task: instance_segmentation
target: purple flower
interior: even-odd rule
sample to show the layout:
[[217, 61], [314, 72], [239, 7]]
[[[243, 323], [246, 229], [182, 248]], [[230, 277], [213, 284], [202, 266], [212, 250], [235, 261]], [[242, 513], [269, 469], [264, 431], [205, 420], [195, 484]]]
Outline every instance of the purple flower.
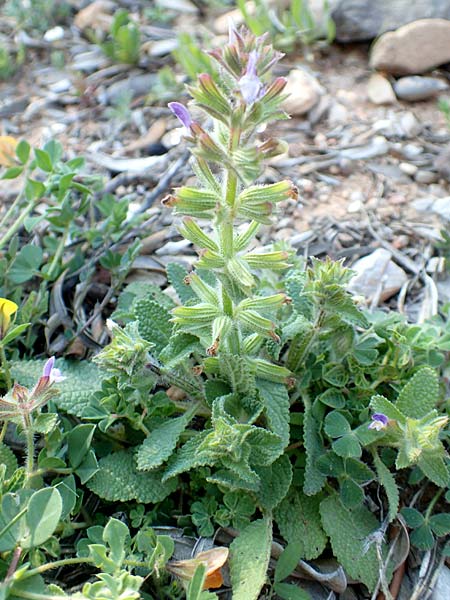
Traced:
[[167, 105], [172, 112], [186, 128], [190, 128], [193, 122], [190, 114], [187, 108], [182, 104], [178, 102], [171, 102]]
[[232, 18], [228, 18], [228, 27], [229, 45], [233, 45], [237, 43], [238, 41], [242, 41], [242, 37], [241, 36], [237, 30], [234, 22]]
[[64, 380], [65, 378], [59, 369], [54, 367], [55, 363], [55, 356], [51, 356], [47, 361], [44, 366], [43, 373], [43, 377], [48, 379], [50, 383], [58, 383]]
[[259, 55], [257, 51], [254, 50], [250, 52], [245, 73], [239, 81], [239, 87], [244, 100], [247, 105], [250, 105], [260, 98], [263, 91], [263, 85], [257, 74], [256, 66]]
[[382, 429], [386, 428], [389, 422], [389, 418], [385, 415], [382, 413], [374, 413], [371, 418], [372, 418], [372, 423], [367, 427], [370, 429], [374, 429], [378, 431], [382, 430]]

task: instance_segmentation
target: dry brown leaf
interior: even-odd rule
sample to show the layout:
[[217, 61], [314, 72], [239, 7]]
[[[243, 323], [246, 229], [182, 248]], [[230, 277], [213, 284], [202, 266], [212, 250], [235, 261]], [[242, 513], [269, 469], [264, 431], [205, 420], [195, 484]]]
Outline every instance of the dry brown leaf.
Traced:
[[6, 167], [11, 167], [17, 164], [15, 157], [15, 152], [18, 141], [11, 136], [0, 136], [0, 165]]

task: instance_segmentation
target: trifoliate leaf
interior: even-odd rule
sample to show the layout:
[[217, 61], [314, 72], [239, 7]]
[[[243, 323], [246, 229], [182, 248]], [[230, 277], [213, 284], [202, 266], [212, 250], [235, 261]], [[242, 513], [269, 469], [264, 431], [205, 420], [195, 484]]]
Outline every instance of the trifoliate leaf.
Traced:
[[350, 432], [351, 428], [349, 423], [345, 417], [340, 413], [336, 411], [331, 411], [333, 412], [328, 413], [325, 419], [324, 426], [325, 433], [331, 438], [336, 438], [344, 435]]
[[153, 503], [160, 502], [176, 489], [177, 485], [175, 480], [167, 482], [162, 482], [161, 473], [156, 471], [143, 473], [136, 470], [135, 456], [131, 452], [123, 450], [106, 456], [100, 459], [98, 464], [99, 470], [86, 484], [89, 489], [103, 499], [110, 501], [126, 501], [135, 500], [142, 503]]
[[256, 385], [264, 405], [268, 425], [272, 432], [278, 435], [283, 444], [283, 448], [287, 446], [289, 442], [289, 430], [290, 406], [288, 393], [285, 385], [257, 379]]
[[410, 540], [412, 544], [421, 550], [429, 550], [433, 548], [435, 541], [430, 525], [426, 523], [424, 523], [416, 529], [414, 529], [410, 534]]
[[425, 367], [417, 371], [410, 381], [404, 386], [399, 395], [396, 406], [402, 413], [408, 417], [419, 419], [433, 410], [439, 400], [439, 381], [437, 373], [429, 367]]
[[374, 454], [374, 462], [379, 482], [383, 487], [387, 495], [389, 507], [388, 517], [390, 522], [394, 520], [397, 514], [399, 505], [399, 490], [393, 474], [389, 470], [377, 454]]
[[271, 511], [281, 502], [288, 492], [292, 479], [292, 467], [287, 455], [284, 455], [279, 458], [271, 465], [267, 467], [261, 467], [255, 470], [260, 477], [261, 483], [257, 496], [260, 506], [267, 511]]
[[401, 509], [401, 514], [404, 518], [407, 525], [412, 528], [417, 528], [421, 526], [424, 522], [424, 518], [422, 514], [416, 509], [411, 507], [405, 507]]
[[274, 517], [277, 524], [284, 539], [289, 543], [297, 543], [301, 545], [301, 552], [300, 557], [304, 559], [312, 559], [316, 558], [321, 554], [325, 547], [327, 542], [327, 538], [322, 527], [319, 511], [320, 501], [323, 496], [308, 497], [300, 491], [291, 491], [275, 510]]
[[439, 513], [441, 514], [436, 514], [431, 517], [429, 522], [432, 529], [436, 536], [441, 537], [450, 534], [450, 513]]
[[340, 489], [340, 496], [341, 500], [345, 507], [349, 508], [353, 508], [359, 505], [363, 502], [364, 498], [364, 493], [360, 485], [351, 479], [346, 479], [341, 482]]
[[[66, 379], [54, 385], [59, 392], [53, 401], [60, 410], [79, 417], [85, 417], [104, 413], [93, 396], [101, 389], [103, 374], [97, 365], [88, 361], [79, 362], [62, 359], [57, 359], [55, 365]], [[33, 387], [41, 375], [45, 361], [16, 361], [11, 363], [11, 374], [15, 381], [27, 387]]]
[[272, 519], [266, 518], [255, 521], [248, 525], [232, 543], [230, 547], [230, 573], [233, 592], [233, 600], [256, 600], [266, 580], [266, 575], [270, 557], [272, 537]]
[[365, 548], [365, 539], [379, 527], [379, 523], [372, 513], [362, 505], [350, 510], [344, 506], [337, 495], [331, 495], [320, 503], [320, 510], [323, 526], [330, 539], [334, 554], [337, 559], [352, 578], [363, 582], [372, 592], [378, 580], [379, 568], [375, 546], [372, 544], [369, 549]]

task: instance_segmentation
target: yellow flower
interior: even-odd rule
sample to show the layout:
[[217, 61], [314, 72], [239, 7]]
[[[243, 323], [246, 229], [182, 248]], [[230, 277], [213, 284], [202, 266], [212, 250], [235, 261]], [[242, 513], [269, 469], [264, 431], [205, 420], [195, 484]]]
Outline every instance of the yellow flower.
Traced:
[[11, 321], [11, 317], [18, 309], [18, 305], [14, 302], [5, 298], [0, 298], [0, 340], [4, 338], [9, 328]]

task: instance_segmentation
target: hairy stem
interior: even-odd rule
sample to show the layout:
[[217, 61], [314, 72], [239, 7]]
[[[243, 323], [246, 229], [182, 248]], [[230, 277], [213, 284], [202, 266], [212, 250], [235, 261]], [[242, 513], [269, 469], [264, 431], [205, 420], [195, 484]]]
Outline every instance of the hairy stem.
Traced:
[[5, 351], [4, 347], [0, 343], [0, 359], [4, 375], [7, 390], [11, 389], [12, 385], [12, 380], [10, 372], [9, 365], [7, 360]]

